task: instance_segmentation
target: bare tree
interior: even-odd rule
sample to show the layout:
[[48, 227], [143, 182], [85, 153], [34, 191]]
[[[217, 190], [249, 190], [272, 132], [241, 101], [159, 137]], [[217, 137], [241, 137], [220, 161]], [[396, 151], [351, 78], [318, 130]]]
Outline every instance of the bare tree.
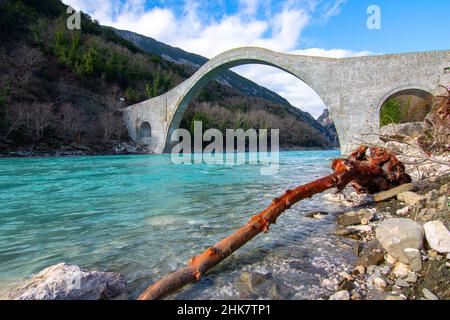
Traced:
[[39, 68], [43, 62], [44, 58], [40, 50], [36, 48], [33, 48], [27, 45], [23, 45], [18, 48], [14, 54], [14, 62], [17, 67], [16, 77], [19, 81], [27, 83], [30, 81], [33, 75]]
[[26, 114], [26, 107], [24, 103], [16, 103], [12, 104], [7, 104], [5, 108], [5, 126], [6, 124], [5, 133], [5, 138], [8, 138], [11, 133], [19, 129], [23, 125]]
[[25, 112], [25, 128], [29, 129], [34, 138], [36, 142], [41, 140], [44, 136], [45, 130], [52, 126], [54, 122], [53, 103], [33, 103]]
[[120, 86], [114, 83], [111, 89], [112, 95], [113, 95], [113, 99], [112, 104], [113, 102], [112, 110], [115, 111], [117, 107], [118, 94], [120, 93]]
[[59, 126], [62, 132], [65, 142], [73, 141], [76, 137], [81, 131], [81, 126], [83, 118], [83, 114], [72, 105], [67, 103], [62, 105], [58, 113], [58, 120]]
[[118, 131], [118, 122], [113, 112], [109, 112], [107, 113], [103, 113], [99, 115], [99, 122], [100, 128], [102, 132], [102, 138], [106, 141], [110, 140]]

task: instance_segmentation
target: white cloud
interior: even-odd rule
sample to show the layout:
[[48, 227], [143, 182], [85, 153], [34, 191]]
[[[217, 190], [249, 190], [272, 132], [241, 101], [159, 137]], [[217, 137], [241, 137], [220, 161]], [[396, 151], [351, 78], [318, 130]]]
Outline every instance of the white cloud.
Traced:
[[259, 8], [260, 4], [260, 0], [240, 0], [240, 6], [241, 6], [244, 13], [245, 14], [249, 16], [254, 16], [257, 12]]
[[[139, 33], [185, 50], [203, 55], [209, 58], [230, 49], [243, 46], [257, 46], [288, 53], [341, 58], [356, 55], [365, 55], [369, 52], [354, 53], [348, 50], [335, 49], [329, 50], [317, 48], [298, 50], [297, 46], [304, 28], [314, 20], [325, 22], [331, 17], [338, 14], [346, 0], [287, 0], [283, 5], [276, 1], [274, 7], [270, 1], [250, 0], [239, 0], [239, 12], [232, 15], [223, 15], [219, 20], [204, 16], [204, 12], [199, 11], [200, 2], [193, 0], [185, 0], [181, 13], [176, 14], [173, 8], [161, 7], [146, 8], [146, 0], [101, 0], [97, 1], [85, 0], [62, 0], [67, 4], [86, 12], [103, 24]], [[271, 67], [263, 66], [244, 66], [233, 69], [242, 75], [280, 94], [295, 106], [316, 116], [320, 115], [324, 108], [322, 101], [308, 86], [291, 75]], [[259, 11], [265, 12], [264, 17], [257, 15]]]

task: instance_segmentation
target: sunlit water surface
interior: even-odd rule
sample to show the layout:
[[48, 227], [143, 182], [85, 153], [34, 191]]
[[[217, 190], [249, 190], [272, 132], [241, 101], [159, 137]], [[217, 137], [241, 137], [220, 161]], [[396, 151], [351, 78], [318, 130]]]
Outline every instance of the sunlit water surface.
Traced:
[[[0, 288], [4, 292], [48, 266], [62, 262], [102, 271], [118, 272], [124, 275], [129, 283], [130, 298], [135, 298], [146, 286], [166, 273], [185, 265], [190, 257], [199, 253], [246, 223], [252, 215], [260, 211], [285, 190], [313, 180], [330, 173], [330, 160], [340, 155], [337, 151], [281, 152], [280, 171], [274, 176], [261, 176], [259, 165], [174, 165], [168, 155], [60, 158], [0, 159]], [[260, 235], [205, 277], [202, 282], [189, 287], [171, 298], [222, 299], [243, 297], [236, 284], [243, 272], [257, 272], [270, 275], [278, 288], [278, 298], [293, 299], [311, 298], [320, 293], [319, 276], [329, 271], [331, 260], [346, 264], [350, 258], [335, 246], [336, 240], [328, 234], [334, 223], [332, 215], [320, 221], [303, 217], [304, 212], [315, 210], [336, 212], [339, 208], [317, 196], [298, 205], [284, 214], [268, 234]], [[273, 298], [273, 293], [262, 294], [261, 298]]]

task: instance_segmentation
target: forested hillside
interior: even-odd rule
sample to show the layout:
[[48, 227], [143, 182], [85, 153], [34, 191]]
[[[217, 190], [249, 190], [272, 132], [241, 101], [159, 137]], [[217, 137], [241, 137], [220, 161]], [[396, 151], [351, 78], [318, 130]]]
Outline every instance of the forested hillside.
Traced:
[[[117, 142], [129, 140], [121, 115], [120, 108], [162, 94], [180, 83], [195, 71], [191, 67], [168, 61], [160, 56], [145, 51], [118, 35], [110, 28], [103, 27], [87, 15], [82, 13], [81, 30], [69, 30], [66, 26], [67, 14], [65, 5], [58, 0], [0, 0], [0, 109], [0, 155], [23, 148], [28, 150], [75, 149], [83, 145], [94, 153], [109, 153]], [[189, 128], [192, 120], [200, 119], [205, 121], [205, 130], [209, 127], [254, 128], [290, 128], [280, 132], [281, 147], [330, 147], [331, 143], [322, 133], [282, 105], [262, 98], [250, 97], [235, 89], [213, 81], [201, 93], [188, 110], [183, 125]]]

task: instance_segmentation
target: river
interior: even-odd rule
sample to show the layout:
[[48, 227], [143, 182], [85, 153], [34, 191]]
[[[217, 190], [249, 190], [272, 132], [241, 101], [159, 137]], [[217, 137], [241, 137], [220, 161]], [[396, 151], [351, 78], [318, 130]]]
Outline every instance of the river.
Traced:
[[[146, 286], [166, 273], [184, 265], [189, 259], [239, 228], [285, 190], [331, 173], [330, 160], [339, 156], [339, 151], [281, 152], [279, 173], [272, 176], [260, 175], [260, 165], [174, 165], [169, 155], [46, 158], [12, 158], [0, 160], [0, 290], [4, 292], [48, 266], [62, 262], [102, 271], [118, 272], [124, 275], [129, 283], [130, 298], [135, 298]], [[341, 209], [336, 204], [326, 203], [320, 195], [301, 203], [281, 216], [268, 234], [260, 235], [211, 272], [201, 281], [170, 298], [207, 299], [242, 298], [237, 283], [244, 272], [270, 275], [274, 287], [279, 288], [275, 298], [292, 299], [316, 298], [321, 295], [320, 280], [336, 264], [344, 267], [351, 262], [350, 247], [342, 247], [329, 233], [334, 223], [333, 214], [319, 220], [303, 217], [304, 212], [323, 210], [334, 213]], [[259, 293], [259, 298], [274, 298], [273, 292]]]

